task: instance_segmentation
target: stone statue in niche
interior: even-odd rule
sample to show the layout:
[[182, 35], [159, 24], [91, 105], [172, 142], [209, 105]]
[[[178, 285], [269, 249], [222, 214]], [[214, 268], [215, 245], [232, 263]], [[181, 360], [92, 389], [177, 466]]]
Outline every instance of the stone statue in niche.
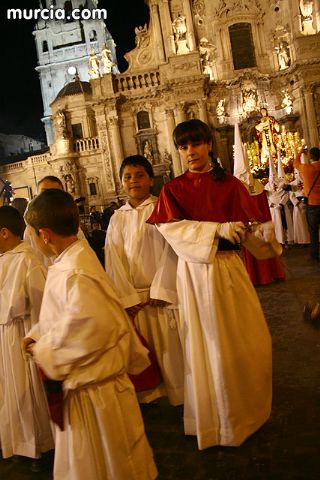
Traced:
[[300, 10], [301, 14], [300, 19], [300, 24], [301, 32], [305, 35], [309, 35], [317, 33], [313, 26], [313, 9], [314, 5], [312, 0], [300, 0]]
[[152, 146], [149, 140], [147, 140], [144, 142], [143, 151], [143, 155], [151, 164], [154, 162], [154, 158]]
[[93, 51], [91, 51], [89, 59], [89, 75], [91, 79], [95, 79], [100, 77], [100, 63], [97, 54]]
[[276, 53], [277, 51], [279, 66], [279, 70], [283, 70], [287, 68], [291, 65], [291, 61], [289, 48], [287, 42], [284, 41], [279, 44], [280, 45], [275, 47]]
[[67, 136], [66, 120], [64, 112], [60, 109], [59, 109], [56, 114], [55, 118], [56, 128], [56, 133], [58, 138], [62, 138], [63, 139], [67, 138], [68, 134]]
[[283, 97], [281, 105], [284, 109], [287, 115], [288, 115], [292, 114], [293, 110], [293, 100], [289, 93], [289, 92], [287, 89], [282, 91]]
[[220, 99], [217, 105], [216, 109], [216, 113], [219, 120], [219, 121], [223, 121], [225, 114], [225, 99]]
[[252, 88], [248, 88], [242, 91], [243, 103], [243, 111], [246, 113], [250, 113], [256, 110], [257, 109], [257, 105], [258, 99], [256, 90]]
[[210, 80], [213, 80], [214, 76], [213, 75], [213, 64], [216, 57], [216, 54], [217, 48], [212, 44], [205, 38], [201, 38], [199, 42], [199, 49], [201, 62], [203, 73], [208, 75], [210, 76]]
[[174, 35], [174, 39], [176, 47], [176, 53], [179, 54], [185, 54], [189, 52], [189, 48], [187, 46], [187, 41], [186, 39], [187, 35], [186, 16], [182, 15], [179, 13], [177, 17], [173, 20], [172, 25]]

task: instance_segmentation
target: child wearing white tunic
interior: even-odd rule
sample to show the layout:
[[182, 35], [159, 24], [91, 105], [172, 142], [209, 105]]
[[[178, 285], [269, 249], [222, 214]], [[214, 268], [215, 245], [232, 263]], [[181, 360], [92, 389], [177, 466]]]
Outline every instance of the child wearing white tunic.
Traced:
[[176, 271], [177, 257], [169, 245], [155, 227], [146, 223], [153, 210], [157, 200], [150, 192], [154, 176], [152, 166], [146, 158], [140, 155], [126, 157], [122, 163], [120, 170], [120, 176], [124, 190], [129, 198], [125, 205], [115, 211], [111, 218], [107, 232], [105, 251], [105, 267], [117, 290], [121, 303], [133, 320], [140, 333], [152, 347], [156, 355], [161, 371], [164, 383], [153, 390], [146, 390], [139, 393], [139, 402], [149, 402], [162, 395], [167, 394], [171, 405], [178, 405], [183, 403], [183, 359], [181, 343], [179, 337], [178, 324], [179, 320], [176, 293]]
[[38, 320], [45, 281], [45, 270], [28, 245], [21, 241], [20, 237], [24, 227], [24, 223], [20, 214], [15, 208], [8, 206], [1, 206], [0, 212], [0, 364], [0, 439], [3, 458], [19, 455], [32, 458], [38, 458], [42, 453], [54, 448], [54, 444], [50, 424], [47, 404], [43, 388], [36, 366], [24, 359], [21, 347], [21, 342], [27, 332]]
[[34, 199], [29, 206], [26, 219], [35, 241], [44, 254], [58, 257], [49, 269], [40, 316], [38, 328], [30, 331], [25, 341], [25, 347], [49, 378], [63, 381], [65, 396], [63, 405], [64, 421], [64, 431], [56, 426], [56, 448], [54, 466], [54, 480], [153, 480], [158, 476], [151, 449], [145, 435], [143, 422], [133, 386], [126, 372], [137, 374], [148, 366], [147, 351], [141, 345], [125, 313], [120, 305], [103, 269], [95, 254], [85, 241], [77, 239], [79, 220], [78, 209], [70, 194], [57, 190], [47, 190]]

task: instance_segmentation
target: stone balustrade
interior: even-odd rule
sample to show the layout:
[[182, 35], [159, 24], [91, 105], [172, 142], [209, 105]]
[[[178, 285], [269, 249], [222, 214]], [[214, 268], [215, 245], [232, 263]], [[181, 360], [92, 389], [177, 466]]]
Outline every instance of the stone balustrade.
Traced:
[[150, 72], [132, 75], [131, 76], [125, 75], [117, 75], [114, 80], [115, 92], [122, 92], [142, 89], [160, 86], [160, 75], [158, 71]]
[[27, 162], [28, 162], [35, 166], [43, 164], [48, 163], [51, 158], [51, 156], [50, 152], [47, 152], [45, 153], [28, 157]]
[[74, 151], [79, 153], [84, 152], [86, 152], [99, 149], [99, 141], [98, 137], [87, 137], [89, 138], [85, 138], [74, 140], [73, 147], [74, 145]]

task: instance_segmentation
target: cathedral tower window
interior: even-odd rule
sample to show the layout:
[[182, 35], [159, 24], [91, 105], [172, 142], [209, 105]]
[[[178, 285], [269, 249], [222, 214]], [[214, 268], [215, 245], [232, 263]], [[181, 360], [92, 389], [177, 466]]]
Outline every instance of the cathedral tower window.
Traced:
[[229, 33], [233, 59], [234, 69], [237, 70], [247, 68], [251, 68], [256, 67], [256, 62], [254, 46], [252, 34], [252, 29], [250, 23], [239, 23], [229, 26]]
[[42, 44], [42, 51], [43, 53], [48, 52], [48, 43], [47, 41], [43, 41]]

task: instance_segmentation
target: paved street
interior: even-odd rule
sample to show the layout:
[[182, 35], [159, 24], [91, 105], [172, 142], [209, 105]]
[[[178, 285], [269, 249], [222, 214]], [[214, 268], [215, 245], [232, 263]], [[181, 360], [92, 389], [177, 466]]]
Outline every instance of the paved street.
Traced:
[[[285, 250], [284, 258], [287, 281], [257, 288], [272, 333], [274, 354], [274, 392], [273, 411], [270, 421], [241, 447], [235, 448], [214, 447], [201, 452], [197, 451], [196, 438], [183, 436], [182, 415], [182, 407], [171, 408], [163, 398], [158, 403], [142, 407], [149, 440], [154, 450], [156, 462], [160, 473], [159, 480], [320, 480], [320, 330], [316, 330], [302, 321], [302, 309], [305, 301], [320, 301], [320, 266], [309, 261], [307, 248], [295, 246]], [[0, 460], [0, 480], [51, 480], [52, 455], [46, 455], [41, 461], [41, 473], [32, 473], [30, 462], [23, 460]]]

